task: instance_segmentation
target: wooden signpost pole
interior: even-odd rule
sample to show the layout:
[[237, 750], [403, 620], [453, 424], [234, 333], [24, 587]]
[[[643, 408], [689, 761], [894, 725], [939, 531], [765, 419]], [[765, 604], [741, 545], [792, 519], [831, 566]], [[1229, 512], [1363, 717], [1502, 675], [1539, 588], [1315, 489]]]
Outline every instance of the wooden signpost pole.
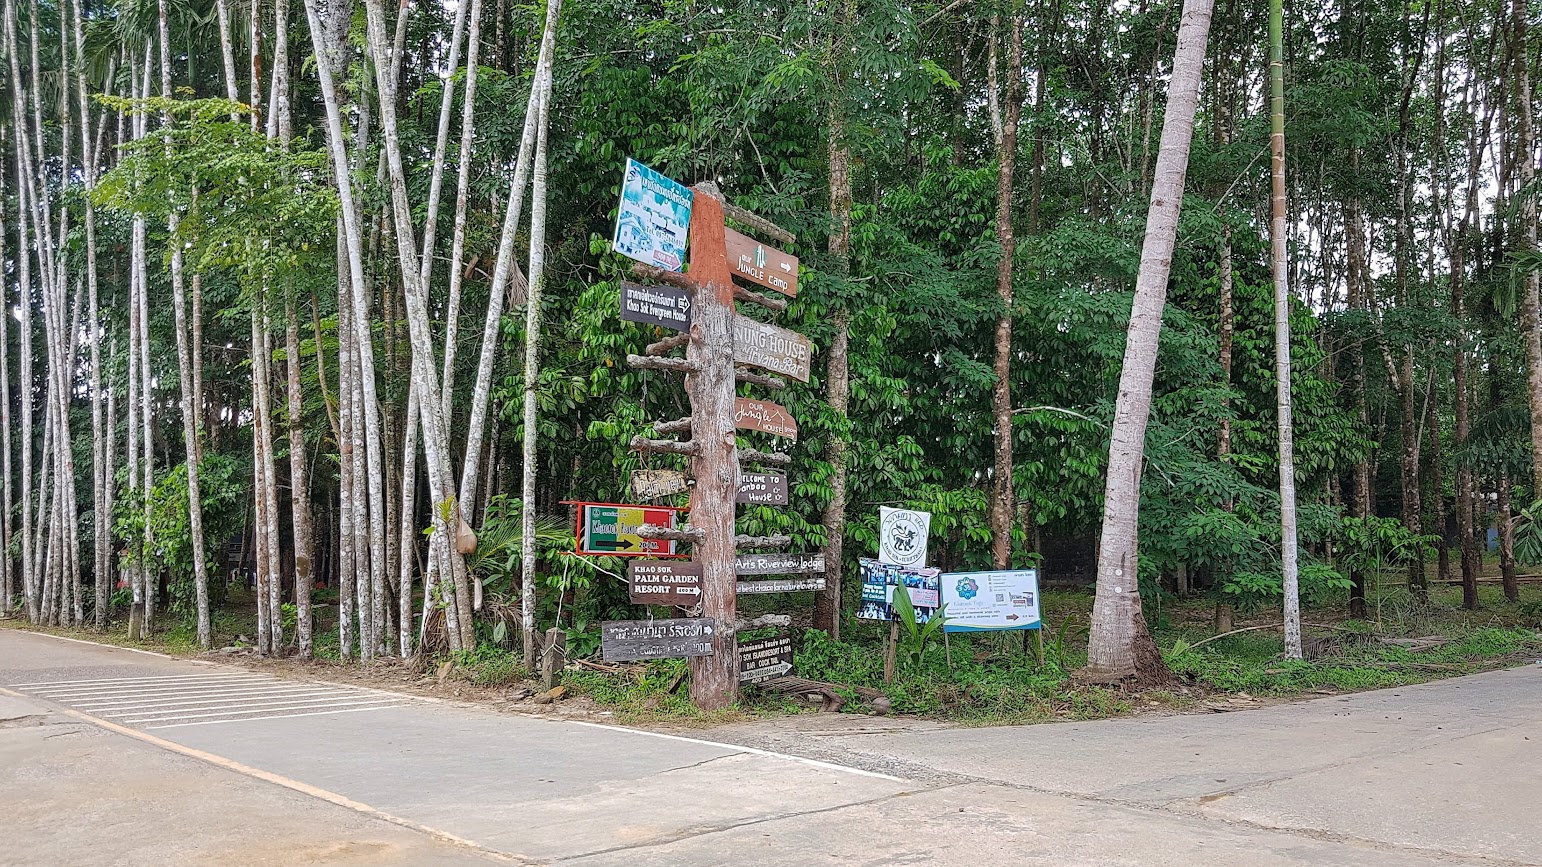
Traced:
[[[719, 200], [697, 189], [690, 220], [690, 268], [685, 276], [694, 289], [693, 316], [686, 356], [693, 368], [685, 380], [691, 406], [691, 441], [696, 447], [690, 463], [695, 482], [690, 501], [690, 525], [702, 535], [694, 547], [694, 559], [702, 567], [702, 616], [726, 625], [736, 622], [736, 574], [735, 503], [738, 491], [739, 463], [735, 437], [735, 369], [733, 357], [734, 288], [726, 257], [724, 213]], [[715, 631], [712, 655], [690, 658], [692, 703], [705, 710], [724, 709], [735, 701], [738, 684], [738, 658], [736, 637], [732, 628]]]

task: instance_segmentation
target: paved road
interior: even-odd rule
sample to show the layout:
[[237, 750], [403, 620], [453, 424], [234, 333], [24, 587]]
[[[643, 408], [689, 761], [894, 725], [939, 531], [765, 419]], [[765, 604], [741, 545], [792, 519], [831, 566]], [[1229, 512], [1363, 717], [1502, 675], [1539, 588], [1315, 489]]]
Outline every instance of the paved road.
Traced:
[[724, 728], [706, 736], [740, 745], [499, 713], [344, 686], [298, 684], [223, 666], [184, 662], [0, 628], [0, 864], [445, 864], [499, 862], [590, 865], [1021, 864], [1330, 864], [1337, 865], [1542, 864], [1535, 814], [1542, 792], [1542, 667], [1244, 713], [1019, 728], [957, 729], [844, 715]]

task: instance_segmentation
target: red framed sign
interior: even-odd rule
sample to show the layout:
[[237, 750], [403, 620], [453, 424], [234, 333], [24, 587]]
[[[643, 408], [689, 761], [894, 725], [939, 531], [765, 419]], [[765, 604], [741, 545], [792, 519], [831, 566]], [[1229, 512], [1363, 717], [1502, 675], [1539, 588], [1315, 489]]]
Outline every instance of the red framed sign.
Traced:
[[605, 503], [576, 502], [577, 510], [577, 554], [585, 556], [610, 556], [685, 557], [676, 551], [676, 542], [672, 540], [646, 539], [638, 535], [639, 528], [646, 523], [675, 530], [681, 510], [669, 507]]

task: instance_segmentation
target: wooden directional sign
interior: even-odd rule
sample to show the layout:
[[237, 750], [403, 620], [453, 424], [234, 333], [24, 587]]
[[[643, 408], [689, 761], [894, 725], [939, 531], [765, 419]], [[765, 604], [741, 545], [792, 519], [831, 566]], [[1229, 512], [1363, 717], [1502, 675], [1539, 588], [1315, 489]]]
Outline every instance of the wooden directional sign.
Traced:
[[825, 569], [823, 553], [768, 553], [766, 554], [743, 554], [736, 557], [736, 575], [741, 576], [810, 574], [824, 573]]
[[763, 505], [787, 505], [789, 501], [787, 474], [779, 472], [741, 472], [739, 489], [735, 503]]
[[638, 535], [638, 530], [644, 523], [674, 529], [679, 510], [665, 507], [597, 503], [578, 503], [577, 554], [592, 556], [644, 556], [667, 557], [677, 556], [673, 540], [644, 539]]
[[755, 430], [796, 441], [798, 432], [798, 424], [783, 406], [770, 402], [745, 398], [736, 398], [734, 405], [734, 417], [736, 429]]
[[806, 336], [736, 314], [733, 320], [734, 333], [733, 360], [737, 363], [752, 365], [805, 382], [809, 381], [812, 343]]
[[701, 564], [683, 561], [633, 560], [628, 567], [630, 601], [635, 604], [693, 606], [700, 602], [703, 570]]
[[739, 678], [741, 683], [761, 683], [774, 678], [792, 674], [794, 664], [794, 650], [791, 636], [778, 636], [770, 638], [739, 642], [740, 670]]
[[758, 594], [825, 590], [826, 582], [824, 575], [812, 578], [741, 581], [737, 582], [736, 594]]
[[685, 657], [711, 656], [713, 652], [713, 636], [716, 629], [715, 621], [707, 618], [687, 618], [643, 621], [615, 621], [602, 623], [602, 658], [612, 662]]
[[799, 259], [725, 227], [724, 234], [728, 263], [733, 274], [790, 297], [797, 295]]
[[678, 331], [688, 330], [691, 324], [693, 299], [689, 290], [663, 285], [647, 286], [623, 280], [620, 289], [620, 311], [622, 319], [638, 323], [655, 325]]
[[630, 486], [633, 494], [640, 499], [652, 499], [684, 492], [688, 488], [686, 476], [681, 472], [674, 470], [634, 470], [631, 475]]

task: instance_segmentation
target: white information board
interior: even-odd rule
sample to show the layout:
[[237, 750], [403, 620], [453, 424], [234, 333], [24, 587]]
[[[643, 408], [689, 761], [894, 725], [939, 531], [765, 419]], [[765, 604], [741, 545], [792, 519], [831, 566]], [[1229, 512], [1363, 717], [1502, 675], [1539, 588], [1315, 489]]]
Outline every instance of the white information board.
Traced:
[[1037, 569], [1006, 571], [946, 573], [941, 576], [942, 599], [946, 606], [947, 619], [944, 629], [949, 632], [968, 632], [1034, 629], [1041, 628], [1040, 603]]
[[880, 506], [880, 538], [878, 562], [886, 564], [918, 569], [926, 567], [928, 539], [931, 513]]

